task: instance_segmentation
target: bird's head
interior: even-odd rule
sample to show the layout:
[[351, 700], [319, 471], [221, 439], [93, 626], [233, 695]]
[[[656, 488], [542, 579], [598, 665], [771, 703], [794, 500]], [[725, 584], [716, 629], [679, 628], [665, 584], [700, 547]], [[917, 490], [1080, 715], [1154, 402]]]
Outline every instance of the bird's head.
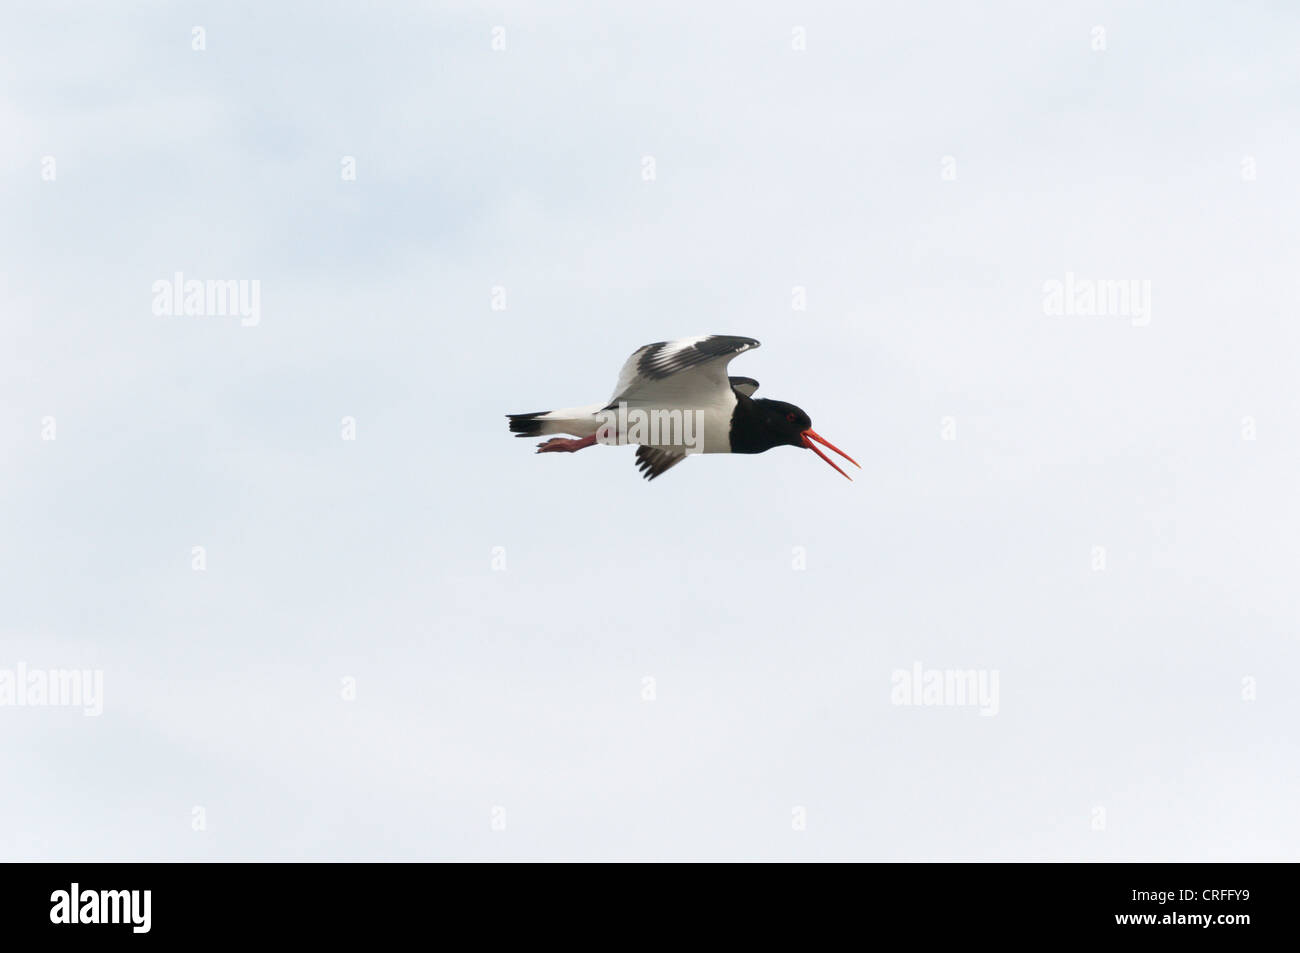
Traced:
[[841, 450], [817, 434], [812, 428], [810, 417], [799, 407], [785, 402], [767, 399], [756, 399], [752, 401], [756, 415], [756, 423], [766, 450], [773, 446], [788, 445], [811, 449], [822, 459], [847, 478], [853, 479], [818, 449], [817, 444], [825, 445], [860, 469], [859, 464]]

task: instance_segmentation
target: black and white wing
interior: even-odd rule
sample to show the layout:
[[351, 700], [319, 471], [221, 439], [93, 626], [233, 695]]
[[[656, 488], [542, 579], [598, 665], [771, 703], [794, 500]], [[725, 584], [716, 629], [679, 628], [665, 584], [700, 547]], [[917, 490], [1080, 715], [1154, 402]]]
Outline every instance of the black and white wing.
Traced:
[[729, 381], [733, 389], [744, 396], [751, 397], [759, 387], [759, 382], [751, 378], [731, 376]]
[[725, 372], [726, 366], [736, 355], [758, 347], [760, 342], [750, 338], [721, 335], [709, 335], [647, 345], [632, 354], [622, 368], [609, 407], [614, 407], [621, 401], [655, 402], [688, 392], [700, 393], [712, 390], [730, 391], [731, 384]]
[[647, 480], [652, 480], [686, 458], [686, 454], [676, 449], [660, 448], [645, 446], [639, 446], [636, 453], [636, 461], [638, 469]]

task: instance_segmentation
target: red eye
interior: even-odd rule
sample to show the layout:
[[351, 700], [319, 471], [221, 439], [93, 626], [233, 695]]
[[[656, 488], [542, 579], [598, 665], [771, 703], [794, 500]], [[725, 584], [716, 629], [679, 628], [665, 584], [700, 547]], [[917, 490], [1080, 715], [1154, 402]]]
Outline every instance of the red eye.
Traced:
[[796, 419], [794, 412], [787, 414], [787, 418], [788, 422], [794, 423]]

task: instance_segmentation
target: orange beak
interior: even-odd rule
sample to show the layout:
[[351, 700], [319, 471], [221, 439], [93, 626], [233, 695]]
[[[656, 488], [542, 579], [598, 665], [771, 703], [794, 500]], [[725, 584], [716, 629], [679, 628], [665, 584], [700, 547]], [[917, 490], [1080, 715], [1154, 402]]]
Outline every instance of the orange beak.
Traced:
[[860, 469], [860, 465], [847, 454], [822, 437], [810, 428], [801, 432], [804, 446], [814, 451], [818, 456], [848, 479], [853, 479], [818, 448], [813, 441], [829, 448]]

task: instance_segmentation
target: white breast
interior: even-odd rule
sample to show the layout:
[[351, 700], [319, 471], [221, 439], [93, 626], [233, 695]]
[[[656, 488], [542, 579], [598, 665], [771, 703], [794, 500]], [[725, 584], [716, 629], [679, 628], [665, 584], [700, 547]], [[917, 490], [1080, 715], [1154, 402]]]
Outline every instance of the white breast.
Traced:
[[689, 453], [730, 453], [730, 422], [738, 400], [729, 387], [727, 391], [711, 391], [704, 400], [686, 401], [633, 401], [626, 404], [629, 421], [635, 421], [634, 413], [642, 413], [644, 424], [641, 440], [633, 425], [628, 428], [633, 442], [666, 449], [684, 449]]

